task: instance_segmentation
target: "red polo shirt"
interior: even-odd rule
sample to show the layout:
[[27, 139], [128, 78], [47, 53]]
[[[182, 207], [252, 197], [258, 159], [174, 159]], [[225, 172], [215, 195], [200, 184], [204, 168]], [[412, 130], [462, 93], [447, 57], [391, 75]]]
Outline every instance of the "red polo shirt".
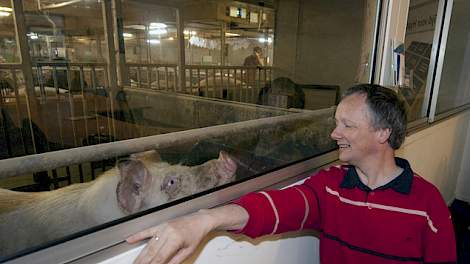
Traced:
[[322, 263], [443, 263], [456, 261], [455, 239], [449, 211], [437, 188], [413, 172], [405, 159], [396, 158], [396, 164], [404, 169], [402, 174], [387, 184], [372, 190], [361, 182], [354, 166], [339, 166], [320, 171], [306, 180], [303, 184], [281, 190], [270, 190], [246, 195], [234, 202], [246, 209], [250, 216], [248, 223], [240, 232], [252, 237], [304, 229], [315, 229], [320, 231], [320, 258]]

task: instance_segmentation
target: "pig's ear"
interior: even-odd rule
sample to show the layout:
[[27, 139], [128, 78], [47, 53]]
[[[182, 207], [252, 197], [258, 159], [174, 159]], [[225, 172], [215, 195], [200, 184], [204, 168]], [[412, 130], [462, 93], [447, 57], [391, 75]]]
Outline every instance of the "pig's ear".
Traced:
[[150, 174], [144, 165], [142, 161], [136, 160], [126, 160], [118, 162], [117, 166], [119, 170], [120, 174], [120, 179], [116, 189], [117, 199], [119, 205], [127, 214], [131, 214], [140, 211], [142, 207], [146, 189], [149, 184], [150, 178]]
[[233, 177], [237, 169], [237, 164], [229, 154], [223, 151], [219, 151], [219, 156], [217, 162], [217, 173], [222, 177], [228, 179]]
[[145, 160], [153, 162], [157, 162], [161, 161], [161, 158], [159, 154], [156, 150], [149, 150], [147, 151], [136, 153], [131, 154], [130, 157], [132, 159]]

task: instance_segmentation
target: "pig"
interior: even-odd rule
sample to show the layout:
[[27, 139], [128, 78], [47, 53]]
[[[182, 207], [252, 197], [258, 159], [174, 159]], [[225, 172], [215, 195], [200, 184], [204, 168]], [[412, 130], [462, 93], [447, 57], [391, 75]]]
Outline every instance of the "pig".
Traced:
[[154, 150], [131, 155], [129, 159], [118, 161], [115, 167], [105, 172], [94, 181], [76, 184], [52, 191], [31, 193], [24, 193], [0, 189], [0, 213], [0, 256], [7, 256], [19, 251], [39, 245], [115, 219], [166, 203], [170, 201], [230, 182], [234, 177], [238, 166], [230, 156], [221, 150], [218, 159], [210, 160], [198, 166], [171, 165], [160, 160], [158, 153]]

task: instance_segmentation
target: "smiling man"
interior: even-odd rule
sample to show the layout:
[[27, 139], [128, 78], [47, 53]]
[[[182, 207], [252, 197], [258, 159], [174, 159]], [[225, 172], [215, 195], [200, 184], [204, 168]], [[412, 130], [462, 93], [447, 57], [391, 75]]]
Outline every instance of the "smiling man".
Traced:
[[152, 238], [136, 260], [135, 263], [180, 263], [192, 253], [203, 238], [212, 230], [232, 230], [253, 237], [304, 229], [317, 229], [320, 233], [320, 259], [322, 263], [456, 263], [455, 239], [449, 212], [437, 188], [413, 172], [408, 161], [395, 157], [394, 152], [404, 141], [406, 129], [406, 115], [404, 106], [392, 90], [376, 85], [365, 84], [354, 86], [347, 90], [335, 113], [336, 127], [330, 135], [339, 146], [339, 159], [346, 165], [330, 167], [313, 175], [302, 184], [281, 190], [271, 190], [248, 194], [229, 205], [209, 210], [204, 210], [143, 231], [129, 238], [128, 242], [132, 243], [147, 238]]

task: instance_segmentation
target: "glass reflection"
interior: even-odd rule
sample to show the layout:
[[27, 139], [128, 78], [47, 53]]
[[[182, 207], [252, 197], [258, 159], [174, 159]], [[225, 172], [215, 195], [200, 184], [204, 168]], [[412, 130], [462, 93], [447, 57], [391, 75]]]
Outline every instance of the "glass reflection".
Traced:
[[[204, 12], [196, 12], [192, 1], [175, 1], [172, 5], [165, 1], [122, 1], [115, 14], [101, 1], [40, 1], [40, 6], [33, 0], [24, 2], [32, 69], [27, 69], [21, 64], [7, 66], [0, 64], [0, 71], [12, 75], [13, 85], [2, 96], [0, 151], [2, 160], [14, 162], [15, 157], [69, 149], [62, 158], [71, 161], [68, 166], [44, 170], [31, 168], [32, 173], [0, 177], [0, 218], [2, 235], [14, 237], [17, 244], [0, 244], [2, 255], [9, 255], [152, 207], [228, 183], [249, 178], [332, 150], [337, 147], [328, 137], [334, 125], [331, 118], [342, 90], [354, 83], [368, 81], [375, 16], [375, 0], [354, 1], [310, 2], [280, 1], [278, 6], [263, 6], [236, 1], [208, 1]], [[171, 143], [156, 150], [159, 155], [136, 153], [126, 156], [118, 156], [110, 150], [105, 156], [74, 159], [87, 145], [106, 150], [106, 143], [133, 144], [123, 140], [171, 133]], [[211, 136], [194, 136], [193, 140], [180, 140], [181, 131], [196, 135], [208, 131], [195, 129], [211, 129]], [[104, 15], [113, 15], [117, 25], [105, 26]], [[9, 226], [16, 222], [24, 222], [24, 231], [17, 232]], [[29, 236], [32, 227], [42, 232], [33, 239]], [[112, 35], [115, 44], [107, 43], [105, 32]], [[30, 86], [23, 80], [27, 73], [34, 82]], [[148, 175], [158, 180], [148, 182]], [[184, 30], [178, 34], [178, 25]]]

